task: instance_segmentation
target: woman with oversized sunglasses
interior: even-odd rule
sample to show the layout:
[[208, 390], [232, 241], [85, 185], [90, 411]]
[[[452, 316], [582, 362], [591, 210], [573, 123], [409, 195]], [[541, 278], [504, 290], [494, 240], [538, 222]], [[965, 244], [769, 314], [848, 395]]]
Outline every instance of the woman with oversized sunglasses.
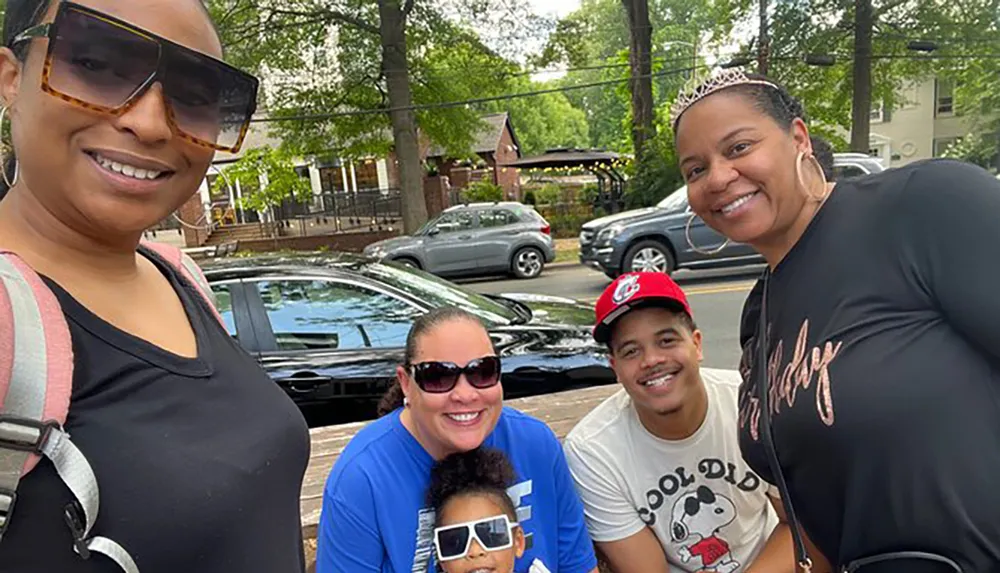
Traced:
[[[145, 230], [171, 214], [197, 192], [217, 151], [238, 152], [256, 103], [257, 79], [222, 62], [222, 45], [210, 17], [200, 0], [7, 0], [0, 55], [0, 120], [9, 119], [11, 137], [0, 174], [0, 248], [35, 271], [55, 297], [54, 317], [65, 315], [72, 344], [73, 377], [64, 432], [86, 459], [45, 458], [23, 477], [9, 471], [9, 439], [0, 439], [0, 569], [6, 573], [53, 572], [269, 573], [304, 570], [298, 500], [309, 449], [307, 428], [297, 408], [231, 338], [189, 280], [140, 241]], [[52, 353], [70, 353], [70, 348], [46, 347], [44, 359], [55, 365]], [[0, 419], [0, 438], [11, 436], [9, 420]], [[0, 342], [9, 339], [11, 324], [0, 324]]]
[[516, 476], [508, 491], [514, 501], [519, 526], [528, 541], [523, 555], [517, 559], [516, 570], [525, 572], [537, 558], [554, 573], [588, 573], [596, 570], [597, 561], [584, 522], [582, 506], [576, 494], [560, 444], [551, 430], [542, 422], [503, 405], [500, 358], [496, 356], [489, 334], [477, 317], [457, 308], [444, 306], [416, 319], [406, 341], [404, 364], [397, 369], [397, 381], [380, 406], [383, 416], [357, 433], [339, 457], [326, 483], [318, 537], [317, 573], [350, 572], [433, 572], [435, 557], [435, 510], [424, 499], [435, 463], [449, 456], [484, 446], [502, 451], [512, 463]]

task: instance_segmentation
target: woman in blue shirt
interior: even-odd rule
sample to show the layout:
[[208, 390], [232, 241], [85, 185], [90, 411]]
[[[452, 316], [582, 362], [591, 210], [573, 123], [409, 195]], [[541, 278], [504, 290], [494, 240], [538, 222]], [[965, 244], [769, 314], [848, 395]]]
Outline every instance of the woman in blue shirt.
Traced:
[[359, 432], [340, 455], [326, 483], [318, 537], [317, 573], [362, 572], [426, 573], [434, 570], [434, 510], [426, 505], [425, 496], [434, 463], [453, 453], [468, 451], [483, 445], [504, 451], [518, 475], [507, 492], [514, 503], [526, 541], [526, 549], [515, 565], [515, 571], [526, 571], [537, 558], [553, 573], [596, 573], [597, 561], [585, 527], [583, 512], [557, 438], [543, 422], [504, 406], [499, 361], [486, 330], [476, 317], [456, 308], [443, 308], [418, 318], [408, 335], [404, 364], [397, 369], [397, 383], [385, 398], [391, 411]]

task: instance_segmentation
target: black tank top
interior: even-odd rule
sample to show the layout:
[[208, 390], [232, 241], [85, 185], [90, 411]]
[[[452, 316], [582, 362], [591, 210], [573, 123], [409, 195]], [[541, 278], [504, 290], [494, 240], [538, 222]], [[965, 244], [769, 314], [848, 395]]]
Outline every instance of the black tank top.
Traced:
[[[298, 497], [309, 454], [308, 428], [297, 408], [212, 317], [207, 306], [173, 270], [151, 257], [179, 294], [197, 338], [198, 358], [182, 358], [120, 330], [93, 314], [52, 281], [46, 280], [61, 303], [69, 324], [75, 356], [73, 391], [66, 429], [92, 465], [100, 486], [101, 509], [92, 534], [116, 540], [132, 555], [141, 573], [280, 573], [304, 570]], [[0, 570], [4, 573], [121, 573], [116, 564], [96, 552], [86, 561], [73, 551], [70, 531], [63, 518], [63, 508], [73, 498], [46, 459], [19, 484], [19, 498], [7, 533], [0, 544]]]

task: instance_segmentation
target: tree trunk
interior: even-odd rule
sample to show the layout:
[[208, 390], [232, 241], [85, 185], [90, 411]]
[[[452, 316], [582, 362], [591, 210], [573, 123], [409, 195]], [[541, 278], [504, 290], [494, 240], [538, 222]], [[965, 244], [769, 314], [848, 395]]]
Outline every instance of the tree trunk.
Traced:
[[767, 12], [768, 8], [768, 4], [767, 0], [759, 0], [759, 30], [757, 68], [758, 74], [767, 75], [769, 72], [769, 60], [770, 44], [768, 18]]
[[406, 33], [406, 19], [401, 0], [378, 0], [380, 19], [379, 27], [382, 50], [382, 65], [386, 80], [389, 104], [394, 146], [399, 165], [399, 174], [401, 190], [401, 205], [404, 233], [411, 234], [427, 221], [428, 217], [423, 185], [424, 179], [420, 156], [415, 116], [412, 110], [399, 108], [408, 108], [412, 105], [407, 56]]
[[871, 68], [873, 13], [871, 0], [855, 0], [855, 28], [854, 48], [851, 150], [855, 152], [869, 153], [870, 145], [870, 116], [872, 107], [871, 100], [872, 83]]
[[637, 161], [641, 162], [646, 141], [655, 136], [651, 67], [651, 43], [652, 29], [649, 17], [648, 0], [621, 0], [626, 12], [630, 30], [630, 67], [632, 78], [629, 82], [633, 117], [632, 138], [634, 151]]

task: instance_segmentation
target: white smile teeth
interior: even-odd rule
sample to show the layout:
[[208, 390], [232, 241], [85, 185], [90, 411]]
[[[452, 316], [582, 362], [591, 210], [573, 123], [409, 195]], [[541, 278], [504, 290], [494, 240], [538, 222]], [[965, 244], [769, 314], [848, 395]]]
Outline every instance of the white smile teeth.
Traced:
[[673, 379], [674, 374], [669, 374], [647, 381], [643, 382], [642, 385], [646, 387], [658, 387], [664, 385]]
[[478, 417], [479, 413], [466, 413], [464, 414], [448, 414], [449, 417], [456, 421], [461, 422], [470, 422], [474, 420]]
[[155, 171], [141, 168], [130, 165], [117, 162], [102, 156], [94, 152], [92, 156], [99, 165], [108, 170], [129, 177], [140, 180], [150, 180], [155, 179], [165, 172], [162, 171]]
[[747, 195], [745, 195], [726, 205], [720, 209], [722, 213], [727, 214], [733, 211], [747, 202], [758, 192], [754, 192]]

